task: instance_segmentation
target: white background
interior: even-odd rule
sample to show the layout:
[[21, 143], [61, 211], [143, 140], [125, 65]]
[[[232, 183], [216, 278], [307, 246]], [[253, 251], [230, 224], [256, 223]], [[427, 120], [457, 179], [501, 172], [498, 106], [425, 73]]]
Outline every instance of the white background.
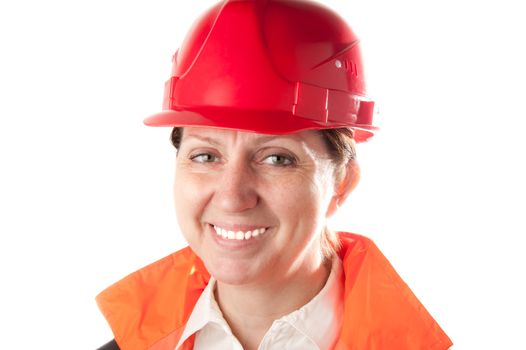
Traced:
[[[94, 301], [96, 294], [114, 281], [184, 245], [175, 222], [171, 191], [175, 154], [168, 141], [169, 129], [143, 127], [142, 118], [160, 109], [163, 87], [171, 68], [171, 58], [194, 18], [215, 1], [26, 1], [1, 1], [0, 6], [0, 349], [94, 349], [112, 337]], [[452, 1], [323, 0], [347, 19], [361, 38], [371, 95], [379, 102], [381, 113], [377, 120], [383, 131], [358, 149], [364, 179], [332, 226], [372, 237], [422, 302], [454, 341], [456, 349], [526, 349], [523, 335], [526, 324], [524, 234], [525, 197], [524, 136], [526, 63], [525, 42], [526, 27], [519, 1]]]

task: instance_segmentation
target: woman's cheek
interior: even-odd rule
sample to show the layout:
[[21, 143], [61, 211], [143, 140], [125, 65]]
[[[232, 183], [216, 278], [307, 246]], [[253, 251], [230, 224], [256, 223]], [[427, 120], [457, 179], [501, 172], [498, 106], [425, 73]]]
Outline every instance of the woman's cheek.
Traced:
[[206, 204], [206, 194], [208, 190], [206, 186], [206, 180], [199, 176], [185, 172], [186, 169], [182, 169], [178, 168], [176, 174], [176, 178], [174, 186], [174, 200], [177, 220], [183, 234], [190, 244], [197, 238], [202, 218], [205, 202]]

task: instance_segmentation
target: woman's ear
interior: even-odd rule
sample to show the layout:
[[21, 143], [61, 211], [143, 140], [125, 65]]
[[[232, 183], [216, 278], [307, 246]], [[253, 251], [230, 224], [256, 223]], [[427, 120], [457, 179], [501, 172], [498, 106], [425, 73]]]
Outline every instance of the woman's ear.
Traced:
[[327, 212], [327, 217], [332, 216], [337, 210], [345, 201], [350, 193], [354, 190], [358, 183], [360, 178], [360, 168], [358, 162], [355, 160], [350, 160], [346, 165], [342, 175], [340, 173], [335, 182], [335, 191]]

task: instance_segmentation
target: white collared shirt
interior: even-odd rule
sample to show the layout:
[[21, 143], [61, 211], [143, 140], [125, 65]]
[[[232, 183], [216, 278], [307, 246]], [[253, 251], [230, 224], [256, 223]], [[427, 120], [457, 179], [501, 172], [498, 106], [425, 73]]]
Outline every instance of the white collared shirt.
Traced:
[[[336, 256], [333, 260], [330, 275], [324, 287], [314, 298], [305, 305], [297, 310], [274, 321], [272, 325], [263, 338], [257, 350], [285, 349], [290, 350], [325, 350], [333, 347], [339, 335], [343, 318], [343, 273], [340, 259]], [[211, 278], [207, 286], [196, 303], [177, 346], [176, 350], [193, 334], [196, 333], [194, 349], [199, 350], [217, 349], [226, 350], [243, 350], [242, 346], [232, 332], [224, 318], [214, 296], [215, 279]]]

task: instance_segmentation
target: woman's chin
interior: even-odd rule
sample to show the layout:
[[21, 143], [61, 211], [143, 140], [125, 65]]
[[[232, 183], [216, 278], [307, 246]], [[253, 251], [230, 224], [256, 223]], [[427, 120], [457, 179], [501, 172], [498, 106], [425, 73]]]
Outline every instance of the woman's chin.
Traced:
[[209, 265], [205, 263], [206, 266], [212, 277], [214, 277], [218, 282], [230, 285], [245, 285], [254, 283], [257, 279], [261, 279], [261, 272], [256, 271], [252, 271], [247, 265], [239, 261], [226, 261], [223, 258], [222, 261], [218, 262]]

